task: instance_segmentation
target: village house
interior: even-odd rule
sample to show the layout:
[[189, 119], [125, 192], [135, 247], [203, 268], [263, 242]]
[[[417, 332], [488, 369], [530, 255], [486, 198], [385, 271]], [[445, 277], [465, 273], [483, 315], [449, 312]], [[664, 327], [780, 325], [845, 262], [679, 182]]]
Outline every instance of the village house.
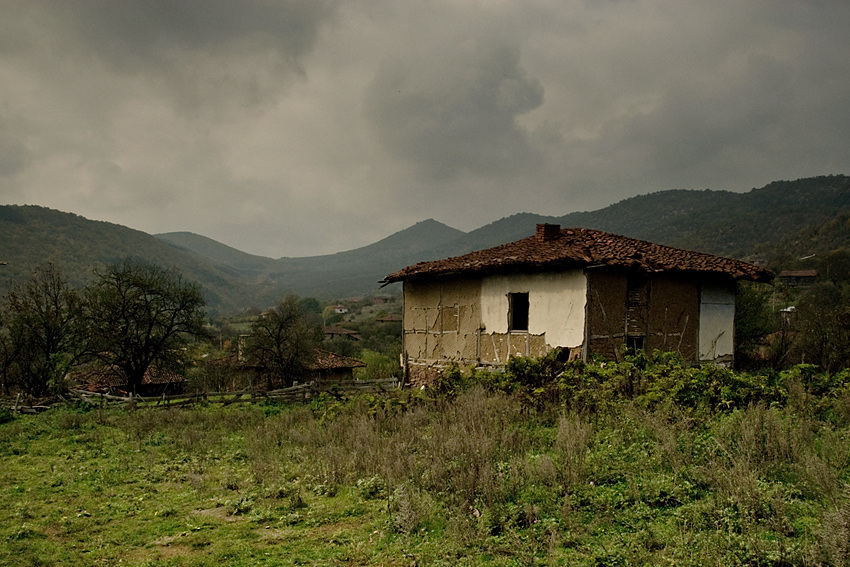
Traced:
[[362, 361], [351, 357], [344, 356], [324, 350], [316, 349], [314, 359], [308, 367], [309, 373], [309, 378], [323, 384], [345, 381], [353, 381], [354, 377], [353, 373], [355, 368], [363, 368], [367, 365]]
[[737, 260], [670, 247], [595, 230], [539, 224], [535, 236], [461, 256], [411, 265], [386, 277], [382, 283], [403, 282], [403, 358], [412, 383], [433, 373], [431, 369], [455, 362], [462, 365], [504, 365], [511, 355], [541, 356], [557, 346], [568, 350], [570, 357], [586, 359], [594, 353], [618, 360], [624, 347], [675, 351], [691, 362], [711, 361], [728, 365], [733, 360], [736, 281], [770, 282], [774, 275], [768, 270]]
[[[313, 352], [305, 366], [303, 375], [297, 377], [300, 382], [315, 382], [322, 386], [340, 382], [350, 382], [354, 380], [354, 369], [367, 366], [363, 361], [317, 348]], [[269, 390], [291, 386], [294, 377], [281, 375], [267, 365], [250, 363], [236, 356], [219, 359], [218, 364], [226, 364], [235, 363], [238, 368], [245, 372], [253, 375], [250, 381], [254, 386], [261, 390]]]
[[323, 333], [325, 338], [330, 340], [338, 338], [343, 338], [355, 341], [361, 340], [361, 336], [356, 331], [336, 325], [331, 325], [323, 327]]
[[812, 285], [817, 281], [819, 274], [817, 270], [808, 269], [810, 270], [787, 270], [779, 272], [779, 281], [784, 285], [788, 287], [808, 287]]

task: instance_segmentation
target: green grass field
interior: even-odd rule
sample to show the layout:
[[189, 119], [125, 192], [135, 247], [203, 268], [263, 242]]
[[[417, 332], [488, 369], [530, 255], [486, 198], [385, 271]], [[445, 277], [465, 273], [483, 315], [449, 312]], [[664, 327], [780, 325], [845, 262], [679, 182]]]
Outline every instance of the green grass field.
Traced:
[[[644, 565], [849, 565], [850, 557], [850, 428], [839, 410], [830, 418], [814, 417], [821, 401], [800, 390], [781, 405], [754, 404], [727, 411], [700, 412], [670, 404], [649, 408], [627, 399], [594, 411], [575, 412], [562, 404], [531, 409], [516, 397], [472, 386], [452, 398], [429, 398], [405, 391], [386, 398], [363, 397], [346, 402], [318, 401], [308, 406], [254, 406], [168, 410], [52, 410], [39, 415], [24, 415], [0, 425], [0, 565], [92, 566], [97, 565]], [[833, 410], [850, 407], [846, 400], [833, 399]]]

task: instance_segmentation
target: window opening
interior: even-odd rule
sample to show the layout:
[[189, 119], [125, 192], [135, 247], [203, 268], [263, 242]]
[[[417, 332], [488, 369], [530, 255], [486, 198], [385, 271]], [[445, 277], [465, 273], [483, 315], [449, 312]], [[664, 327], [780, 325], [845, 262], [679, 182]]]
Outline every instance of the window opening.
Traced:
[[509, 302], [508, 325], [508, 331], [528, 331], [529, 313], [529, 293], [508, 293]]
[[641, 336], [627, 336], [627, 348], [630, 353], [635, 354], [639, 351], [644, 350], [645, 337]]

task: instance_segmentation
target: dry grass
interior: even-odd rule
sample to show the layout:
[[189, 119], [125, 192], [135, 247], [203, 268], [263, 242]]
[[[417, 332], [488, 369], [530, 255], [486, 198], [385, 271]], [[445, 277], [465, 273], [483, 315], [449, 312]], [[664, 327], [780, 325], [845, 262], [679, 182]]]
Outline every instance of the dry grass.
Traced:
[[[837, 397], [832, 400], [832, 421], [823, 420], [823, 402], [802, 391], [792, 394], [786, 407], [755, 405], [731, 411], [698, 414], [666, 403], [649, 409], [627, 399], [594, 412], [577, 413], [562, 406], [531, 410], [515, 397], [474, 386], [447, 400], [399, 392], [396, 397], [317, 402], [309, 406], [218, 410], [142, 410], [130, 413], [57, 413], [51, 424], [49, 416], [3, 424], [0, 457], [11, 460], [29, 452], [56, 453], [37, 466], [55, 467], [49, 482], [76, 491], [75, 526], [106, 535], [83, 515], [96, 499], [127, 490], [168, 490], [172, 499], [152, 509], [139, 506], [135, 514], [169, 525], [185, 518], [213, 518], [227, 526], [250, 525], [277, 535], [302, 528], [329, 547], [314, 556], [333, 556], [332, 549], [343, 548], [351, 560], [392, 564], [570, 564], [591, 565], [651, 564], [850, 565], [850, 434]], [[11, 488], [25, 482], [0, 468], [4, 499], [12, 505], [3, 534], [16, 550], [46, 545], [39, 519], [60, 517]], [[215, 545], [199, 534], [176, 537], [171, 529], [149, 539], [186, 560], [191, 545]], [[324, 526], [358, 525], [350, 516], [367, 512], [380, 525], [364, 535], [319, 535]], [[73, 462], [86, 456], [77, 469], [59, 470], [60, 461]], [[59, 449], [45, 449], [39, 444], [53, 438]], [[109, 455], [110, 461], [97, 467], [97, 455]]]

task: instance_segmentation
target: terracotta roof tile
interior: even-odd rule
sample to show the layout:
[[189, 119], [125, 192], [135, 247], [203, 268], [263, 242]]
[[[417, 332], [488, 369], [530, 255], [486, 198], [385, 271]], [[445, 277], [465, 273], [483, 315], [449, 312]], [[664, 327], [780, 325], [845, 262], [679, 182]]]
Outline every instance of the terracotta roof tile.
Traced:
[[561, 229], [556, 225], [540, 225], [536, 235], [506, 244], [442, 260], [418, 263], [388, 275], [382, 283], [386, 284], [404, 280], [438, 276], [501, 273], [516, 271], [563, 269], [597, 266], [608, 266], [642, 270], [651, 272], [662, 271], [718, 274], [738, 279], [767, 282], [773, 279], [772, 272], [742, 261], [662, 245], [592, 229], [576, 228]]
[[324, 350], [316, 349], [313, 363], [308, 365], [311, 370], [326, 370], [352, 368], [364, 367], [367, 365], [362, 361], [354, 358], [348, 357]]

